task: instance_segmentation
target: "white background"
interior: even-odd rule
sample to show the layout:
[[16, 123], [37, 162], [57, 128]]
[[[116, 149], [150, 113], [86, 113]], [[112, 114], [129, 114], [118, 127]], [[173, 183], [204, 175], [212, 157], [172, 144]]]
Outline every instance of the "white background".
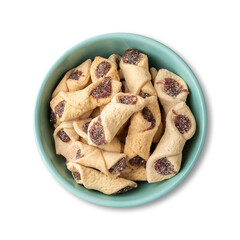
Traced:
[[[240, 149], [240, 111], [239, 107], [240, 85], [239, 69], [240, 65], [240, 46], [239, 28], [240, 18], [238, 1], [141, 1], [88, 1], [1, 1], [0, 6], [1, 41], [0, 48], [0, 74], [1, 80], [0, 107], [0, 150], [1, 157], [0, 192], [0, 239], [145, 239], [240, 239], [239, 227], [240, 203], [239, 191], [240, 179], [239, 175], [240, 163], [239, 153]], [[63, 188], [52, 176], [46, 168], [37, 151], [33, 131], [33, 113], [36, 96], [45, 75], [54, 62], [67, 50], [81, 41], [96, 35], [111, 32], [130, 32], [145, 35], [156, 39], [170, 47], [186, 60], [198, 78], [204, 92], [208, 109], [208, 131], [204, 149], [194, 169], [183, 183], [170, 193], [156, 201], [139, 207], [118, 209], [97, 206], [84, 201], [76, 197]]]

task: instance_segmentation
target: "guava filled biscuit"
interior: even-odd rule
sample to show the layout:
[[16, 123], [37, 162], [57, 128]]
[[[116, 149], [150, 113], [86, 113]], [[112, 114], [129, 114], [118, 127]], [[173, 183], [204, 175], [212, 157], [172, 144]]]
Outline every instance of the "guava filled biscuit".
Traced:
[[154, 86], [158, 95], [158, 96], [166, 114], [167, 114], [170, 109], [175, 105], [180, 102], [184, 101], [185, 102], [189, 93], [187, 85], [184, 80], [175, 74], [165, 69], [160, 69], [155, 79], [155, 83]]
[[117, 65], [113, 62], [109, 60], [98, 56], [99, 57], [95, 57], [94, 61], [93, 61], [91, 66], [90, 71], [92, 82], [95, 82], [101, 80], [106, 77], [110, 77], [115, 80], [120, 81], [119, 75], [118, 74]]
[[73, 127], [73, 123], [70, 121], [68, 122], [64, 122], [59, 125], [55, 130], [53, 135], [54, 137], [55, 142], [55, 146], [56, 154], [61, 155], [59, 154], [64, 155], [65, 152], [68, 146], [72, 144], [74, 142], [79, 140], [79, 136], [75, 131]]
[[144, 54], [135, 49], [128, 49], [124, 53], [120, 62], [120, 67], [122, 71], [129, 90], [131, 93], [135, 94], [139, 94], [139, 93], [142, 88], [147, 82], [151, 80], [151, 76], [149, 72], [148, 65], [148, 59], [147, 55]]
[[79, 141], [76, 141], [69, 145], [67, 149], [64, 153], [63, 155], [67, 160], [67, 162], [72, 162], [77, 163], [86, 167], [90, 167], [94, 168], [111, 177], [117, 177], [126, 167], [126, 155], [122, 153], [110, 152], [108, 152], [104, 151], [92, 146], [90, 146]]
[[147, 181], [146, 170], [146, 168], [144, 167], [139, 167], [135, 169], [131, 169], [127, 171], [123, 171], [120, 175], [120, 177], [130, 180], [137, 181]]
[[125, 80], [124, 77], [122, 70], [121, 71], [120, 66], [121, 56], [116, 54], [112, 54], [108, 59], [116, 64], [118, 72], [119, 77], [121, 82], [122, 82], [122, 86], [121, 88], [122, 92], [127, 93], [129, 92], [129, 89], [128, 88]]
[[[153, 138], [159, 126], [161, 121], [161, 117], [160, 110], [158, 105], [157, 96], [151, 96], [146, 98], [147, 103], [145, 107], [140, 111], [134, 114], [131, 118], [130, 125], [128, 130], [128, 134], [126, 140], [125, 149], [124, 151], [127, 156], [131, 156], [129, 155], [128, 150], [130, 147], [132, 151], [135, 152], [135, 155], [140, 157], [146, 161], [150, 155], [150, 150]], [[134, 168], [139, 167], [136, 162], [128, 158], [128, 162], [130, 166]]]
[[80, 90], [84, 88], [87, 84], [89, 82], [90, 76], [90, 71], [91, 61], [92, 60], [88, 59], [77, 67], [70, 70], [65, 74], [63, 78], [58, 85], [54, 91], [52, 95], [52, 98], [54, 98], [58, 93], [62, 91], [64, 92], [68, 92]]
[[[161, 122], [161, 116], [159, 107], [158, 102], [157, 95], [151, 81], [148, 81], [143, 87], [140, 91], [139, 94], [141, 97], [146, 99], [147, 103], [143, 110], [134, 114], [133, 115], [130, 120], [130, 125], [128, 130], [128, 134], [125, 143], [124, 152], [127, 156], [127, 166], [135, 170], [129, 174], [137, 178], [142, 181], [145, 179], [146, 181], [146, 174], [145, 172], [146, 162], [150, 155], [150, 149], [152, 144], [153, 138], [155, 135]], [[138, 168], [142, 168], [138, 171], [137, 170]], [[143, 176], [140, 175], [143, 174]]]
[[[137, 187], [137, 184], [133, 181], [122, 178], [116, 177], [118, 178], [112, 178], [92, 168], [89, 168], [79, 165], [79, 167], [73, 167], [74, 163], [69, 162], [71, 163], [67, 163], [67, 168], [71, 171], [76, 169], [80, 171], [75, 174], [76, 176], [77, 174], [78, 183], [83, 184], [87, 189], [91, 189], [96, 190], [108, 195], [113, 194], [117, 194], [126, 192], [133, 189]], [[74, 172], [72, 172], [72, 173], [74, 177]]]
[[67, 162], [66, 165], [67, 165], [67, 169], [72, 172], [72, 175], [75, 181], [79, 184], [83, 184], [83, 182], [81, 178], [81, 166], [78, 164], [71, 162]]
[[156, 77], [158, 72], [156, 68], [152, 67], [150, 68], [151, 80], [154, 85], [155, 79]]
[[147, 179], [149, 183], [161, 181], [170, 178], [178, 173], [180, 169], [182, 157], [182, 151], [184, 147], [186, 141], [190, 139], [194, 135], [196, 128], [196, 124], [195, 119], [191, 111], [184, 101], [171, 108], [167, 115], [166, 120], [166, 126], [164, 134], [155, 150], [147, 162], [146, 169], [147, 175]]
[[101, 113], [99, 117], [93, 119], [89, 125], [88, 130], [88, 143], [91, 145], [104, 145], [111, 142], [121, 127], [134, 113], [142, 110], [145, 106], [147, 102], [142, 98], [136, 95], [123, 93], [118, 93], [113, 97], [112, 101], [108, 104], [106, 106]]
[[52, 123], [56, 123], [58, 121], [62, 122], [65, 121], [73, 120], [78, 118], [85, 113], [96, 108], [97, 107], [109, 103], [115, 94], [119, 92], [121, 88], [121, 83], [118, 81], [109, 77], [104, 77], [104, 78], [91, 84], [85, 88], [81, 90], [73, 92], [60, 92], [56, 97], [51, 100], [50, 104], [52, 112], [55, 116], [56, 121]]
[[124, 77], [121, 68], [120, 70], [120, 66], [121, 56], [116, 54], [113, 54], [109, 56], [108, 60], [109, 60], [115, 63], [117, 67], [118, 73], [120, 79], [124, 79]]
[[[83, 120], [73, 121], [73, 126], [78, 135], [83, 138], [87, 143], [88, 139], [88, 127], [92, 119], [90, 118]], [[120, 153], [121, 151], [121, 144], [119, 140], [115, 136], [111, 142], [105, 145], [101, 145], [95, 146], [105, 151], [112, 152], [116, 152]]]

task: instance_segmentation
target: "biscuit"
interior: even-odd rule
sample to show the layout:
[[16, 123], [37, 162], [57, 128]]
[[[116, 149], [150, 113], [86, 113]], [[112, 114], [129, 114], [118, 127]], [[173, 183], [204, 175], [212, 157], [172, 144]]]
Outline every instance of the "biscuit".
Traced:
[[106, 77], [110, 77], [115, 80], [120, 81], [120, 79], [119, 77], [116, 63], [113, 62], [107, 59], [97, 56], [92, 63], [90, 70], [90, 71], [92, 82], [96, 82], [100, 80], [102, 80]]
[[[80, 137], [82, 137], [86, 142], [87, 144], [88, 139], [87, 130], [88, 132], [88, 127], [92, 119], [90, 118], [83, 120], [73, 121], [73, 125], [74, 129]], [[117, 152], [120, 153], [121, 151], [121, 144], [119, 140], [115, 136], [111, 142], [105, 145], [99, 145], [95, 146], [105, 151], [113, 152]]]
[[196, 124], [195, 119], [191, 111], [185, 102], [180, 102], [170, 109], [167, 115], [166, 120], [166, 128], [163, 136], [162, 137], [155, 150], [148, 160], [146, 165], [147, 179], [149, 183], [161, 181], [172, 177], [178, 173], [181, 167], [182, 153], [185, 143], [188, 140], [194, 135], [196, 128]]
[[90, 124], [88, 130], [88, 143], [91, 145], [104, 145], [111, 142], [113, 138], [114, 138], [121, 127], [134, 113], [139, 111], [143, 109], [147, 102], [142, 98], [138, 96], [131, 94], [118, 93], [113, 97], [112, 101], [108, 104], [106, 106], [98, 117], [93, 119]]
[[155, 79], [155, 82], [154, 87], [156, 90], [157, 94], [166, 114], [167, 114], [170, 109], [175, 105], [180, 102], [184, 101], [185, 102], [189, 93], [187, 85], [183, 79], [175, 74], [165, 69], [160, 69]]
[[126, 167], [126, 160], [125, 162], [126, 155], [122, 153], [111, 152], [107, 152], [99, 149], [92, 146], [90, 146], [79, 141], [75, 141], [67, 147], [67, 148], [64, 152], [63, 156], [67, 159], [67, 162], [72, 162], [77, 163], [83, 166], [88, 167], [94, 168], [111, 177], [117, 177]]
[[139, 94], [139, 93], [141, 89], [147, 82], [151, 80], [151, 77], [148, 66], [148, 59], [147, 55], [144, 54], [135, 49], [128, 49], [124, 53], [120, 62], [120, 67], [122, 71], [127, 85], [130, 92], [134, 94]]
[[121, 88], [121, 84], [119, 81], [115, 80], [110, 77], [104, 78], [93, 83], [81, 90], [72, 92], [61, 92], [55, 97], [51, 100], [50, 105], [52, 110], [56, 117], [57, 121], [59, 120], [60, 122], [72, 120], [79, 118], [83, 114], [100, 106], [106, 104], [110, 102], [115, 94], [119, 92]]
[[75, 131], [73, 127], [73, 123], [70, 121], [68, 122], [64, 122], [59, 125], [55, 130], [53, 136], [54, 137], [56, 154], [61, 155], [63, 155], [66, 150], [66, 148], [74, 142], [79, 140], [79, 136]]
[[58, 85], [54, 91], [52, 95], [52, 98], [54, 98], [58, 93], [62, 91], [64, 92], [68, 92], [80, 90], [84, 88], [86, 86], [90, 79], [90, 71], [91, 61], [92, 60], [88, 59], [77, 67], [70, 70], [65, 74], [63, 78]]
[[137, 187], [137, 184], [133, 181], [122, 178], [116, 177], [118, 178], [112, 178], [92, 168], [85, 167], [80, 165], [76, 167], [77, 166], [72, 166], [77, 164], [69, 162], [68, 164], [67, 162], [67, 167], [71, 172], [72, 168], [74, 172], [75, 169], [79, 170], [78, 174], [77, 174], [79, 178], [78, 183], [83, 184], [85, 188], [90, 189], [96, 190], [108, 195], [112, 194], [116, 194], [123, 193], [127, 191], [131, 190]]

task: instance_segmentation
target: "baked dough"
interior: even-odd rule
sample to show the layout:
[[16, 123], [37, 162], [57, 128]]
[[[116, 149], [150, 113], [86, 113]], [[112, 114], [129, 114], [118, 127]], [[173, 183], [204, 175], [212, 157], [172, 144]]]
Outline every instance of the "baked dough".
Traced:
[[121, 83], [115, 79], [111, 79], [111, 77], [106, 77], [91, 84], [87, 87], [81, 90], [72, 92], [60, 92], [56, 97], [51, 100], [50, 105], [52, 110], [56, 116], [57, 120], [61, 122], [66, 121], [73, 120], [78, 118], [85, 113], [90, 111], [99, 106], [109, 103], [115, 94], [119, 92], [121, 88]]
[[113, 54], [109, 56], [108, 60], [109, 60], [115, 63], [117, 67], [118, 73], [120, 79], [124, 79], [124, 77], [121, 68], [120, 70], [120, 66], [121, 56], [116, 54]]
[[184, 80], [175, 74], [165, 69], [160, 69], [155, 79], [155, 83], [154, 86], [158, 95], [158, 96], [166, 114], [167, 114], [170, 109], [175, 105], [180, 102], [184, 101], [185, 102], [189, 93], [187, 85]]
[[79, 141], [75, 141], [70, 144], [65, 151], [63, 155], [67, 160], [67, 162], [72, 162], [77, 163], [86, 167], [90, 167], [94, 168], [111, 177], [117, 177], [126, 167], [126, 163], [125, 159], [126, 155], [122, 153], [111, 152], [107, 152], [99, 149], [92, 146], [90, 146]]
[[[76, 131], [78, 135], [82, 137], [86, 142], [86, 144], [88, 140], [87, 129], [88, 131], [88, 126], [92, 119], [90, 118], [83, 120], [73, 121], [73, 126], [75, 131]], [[105, 151], [113, 152], [117, 152], [120, 153], [121, 151], [121, 144], [119, 140], [115, 136], [111, 142], [105, 145], [103, 145], [95, 146]]]
[[112, 101], [108, 104], [106, 106], [101, 113], [99, 117], [93, 119], [90, 124], [88, 130], [88, 143], [91, 145], [104, 145], [111, 142], [121, 127], [134, 113], [139, 111], [143, 109], [147, 103], [145, 99], [135, 95], [127, 93], [118, 93], [113, 97]]
[[[155, 96], [151, 96], [146, 98], [147, 103], [145, 108], [141, 111], [134, 114], [131, 118], [130, 125], [128, 130], [128, 134], [126, 138], [125, 144], [125, 148], [124, 152], [128, 157], [127, 163], [130, 160], [129, 155], [129, 147], [134, 153], [135, 151], [135, 156], [139, 156], [145, 160], [149, 159], [150, 153], [150, 149], [152, 142], [154, 136], [160, 124], [161, 120], [161, 116], [158, 104], [157, 97]], [[135, 167], [130, 164], [129, 165], [131, 167]]]
[[74, 130], [72, 121], [68, 121], [70, 122], [64, 122], [59, 125], [55, 130], [53, 136], [54, 137], [56, 154], [61, 155], [63, 155], [65, 152], [68, 146], [72, 144], [74, 142], [79, 140], [79, 136]]
[[129, 49], [127, 50], [126, 50], [120, 62], [120, 67], [122, 71], [127, 85], [130, 92], [134, 94], [139, 94], [139, 93], [141, 89], [147, 82], [151, 80], [151, 76], [149, 72], [148, 61], [148, 56], [144, 54], [135, 49]]
[[151, 69], [150, 67], [151, 80], [154, 85], [155, 79], [156, 77], [158, 72], [156, 68], [152, 67]]
[[123, 171], [120, 175], [120, 177], [130, 180], [135, 181], [147, 181], [146, 170], [144, 167], [139, 167], [135, 169], [128, 168], [130, 169], [127, 169], [127, 171]]
[[108, 195], [113, 194], [122, 193], [137, 187], [137, 184], [133, 181], [122, 178], [116, 177], [118, 178], [112, 178], [94, 169], [85, 167], [80, 165], [76, 166], [78, 164], [70, 162], [68, 163], [67, 164], [67, 168], [71, 171], [79, 170], [79, 175], [81, 180], [77, 180], [79, 184], [83, 184], [87, 189], [91, 189], [96, 190]]
[[166, 128], [163, 136], [160, 141], [155, 150], [147, 162], [146, 168], [147, 174], [147, 179], [149, 183], [161, 181], [172, 177], [179, 172], [181, 164], [182, 156], [182, 151], [186, 141], [190, 139], [194, 135], [196, 128], [196, 124], [195, 119], [191, 111], [184, 101], [175, 105], [168, 113], [166, 119]]
[[[135, 113], [131, 118], [127, 136], [126, 138], [124, 152], [127, 156], [127, 166], [135, 170], [130, 174], [134, 177], [136, 177], [141, 180], [146, 179], [146, 171], [145, 173], [146, 162], [150, 155], [150, 150], [154, 136], [156, 133], [161, 122], [161, 115], [158, 103], [158, 100], [156, 92], [150, 80], [142, 88], [139, 93], [140, 96], [146, 99], [147, 103], [145, 108], [140, 112]], [[140, 169], [137, 171], [138, 167]]]
[[90, 71], [92, 82], [95, 82], [101, 80], [105, 77], [110, 77], [115, 80], [120, 81], [120, 79], [119, 77], [116, 63], [110, 60], [97, 56], [92, 63], [90, 70]]
[[52, 95], [52, 98], [54, 98], [58, 93], [62, 91], [64, 92], [68, 92], [80, 90], [84, 88], [86, 86], [90, 79], [90, 71], [91, 61], [92, 60], [88, 59], [77, 67], [70, 70], [65, 74], [63, 78], [58, 85], [54, 91]]

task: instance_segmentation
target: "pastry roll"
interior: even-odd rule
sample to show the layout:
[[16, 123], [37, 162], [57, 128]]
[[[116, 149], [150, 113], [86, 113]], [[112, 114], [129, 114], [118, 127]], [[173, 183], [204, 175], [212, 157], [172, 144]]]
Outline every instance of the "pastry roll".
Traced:
[[81, 176], [81, 166], [79, 164], [71, 162], [67, 162], [66, 165], [67, 165], [67, 169], [70, 171], [71, 171], [73, 177], [75, 181], [79, 184], [83, 184], [83, 182]]
[[[88, 131], [88, 127], [92, 119], [90, 117], [89, 119], [74, 121], [73, 122], [73, 126], [75, 130], [78, 134], [80, 136], [87, 142], [88, 140], [88, 134], [87, 136]], [[121, 144], [119, 140], [115, 137], [111, 142], [105, 145], [95, 146], [103, 150], [110, 152], [116, 152], [120, 153], [121, 151]]]
[[170, 109], [175, 105], [180, 102], [184, 101], [185, 102], [189, 93], [187, 85], [184, 80], [175, 74], [165, 69], [160, 69], [155, 79], [155, 83], [154, 86], [158, 95], [158, 96], [166, 114], [167, 114]]
[[53, 136], [54, 136], [55, 144], [56, 154], [61, 155], [63, 155], [66, 150], [66, 148], [74, 142], [79, 140], [79, 136], [75, 131], [73, 127], [73, 124], [70, 120], [69, 122], [64, 122], [59, 125], [55, 130]]
[[133, 181], [122, 178], [116, 177], [118, 178], [112, 178], [94, 169], [86, 167], [79, 165], [79, 167], [72, 167], [77, 163], [73, 163], [69, 162], [71, 163], [67, 163], [67, 167], [69, 170], [74, 172], [75, 169], [79, 169], [78, 179], [80, 178], [77, 183], [83, 184], [87, 189], [91, 189], [96, 190], [108, 195], [113, 194], [123, 193], [133, 189], [137, 187], [137, 184]]
[[121, 68], [120, 70], [120, 66], [121, 56], [116, 54], [113, 54], [109, 56], [108, 60], [109, 60], [115, 63], [117, 67], [118, 73], [120, 79], [124, 79], [124, 77]]
[[58, 93], [62, 91], [64, 92], [68, 92], [80, 90], [84, 88], [87, 84], [89, 82], [90, 76], [90, 71], [91, 61], [92, 60], [88, 59], [77, 67], [70, 70], [65, 74], [63, 78], [58, 85], [54, 91], [52, 95], [52, 98], [54, 98]]
[[[129, 144], [125, 144], [124, 148], [124, 152], [126, 155], [126, 157], [127, 169], [121, 173], [121, 177], [123, 177], [131, 180], [140, 181], [146, 181], [146, 164], [147, 160], [142, 158], [127, 145]], [[131, 171], [126, 171], [129, 169], [131, 169]]]
[[94, 61], [93, 61], [91, 66], [90, 71], [92, 82], [95, 82], [101, 80], [105, 77], [110, 77], [115, 80], [120, 81], [119, 77], [116, 63], [104, 58], [100, 57], [95, 57]]
[[134, 94], [139, 94], [139, 93], [141, 89], [147, 82], [151, 80], [151, 76], [149, 72], [148, 65], [148, 59], [147, 55], [144, 54], [135, 49], [130, 49], [126, 50], [120, 62], [120, 67], [122, 71], [127, 85], [130, 92]]
[[177, 174], [180, 169], [182, 157], [182, 151], [186, 141], [191, 138], [194, 134], [196, 129], [196, 124], [195, 119], [191, 111], [184, 101], [171, 108], [167, 115], [166, 120], [166, 126], [164, 134], [152, 155], [150, 157], [146, 164], [147, 179], [149, 183], [161, 181], [170, 178], [176, 174]]
[[150, 157], [150, 149], [152, 142], [154, 136], [160, 124], [161, 120], [161, 116], [158, 104], [157, 97], [155, 96], [151, 96], [146, 98], [147, 104], [141, 111], [134, 114], [131, 118], [130, 127], [129, 125], [128, 134], [126, 140], [125, 149], [124, 151], [128, 157], [128, 163], [134, 167], [137, 167], [137, 165], [132, 165], [129, 158], [130, 154], [128, 149], [130, 148], [135, 154], [136, 157], [137, 155], [146, 161]]
[[[146, 162], [150, 155], [150, 150], [154, 135], [155, 135], [161, 122], [161, 116], [157, 98], [156, 93], [151, 81], [148, 81], [143, 87], [140, 91], [139, 95], [143, 98], [145, 98], [147, 102], [146, 107], [144, 107], [142, 111], [136, 113], [131, 117], [130, 124], [128, 131], [128, 136], [127, 134], [125, 145], [124, 152], [127, 156], [127, 165], [131, 168], [136, 170], [138, 167], [145, 168], [146, 166]], [[139, 178], [141, 173], [144, 173], [143, 179], [145, 178], [146, 174], [144, 169], [142, 169], [137, 172]]]
[[111, 177], [117, 177], [126, 167], [126, 163], [125, 159], [126, 155], [122, 153], [111, 152], [107, 152], [99, 149], [92, 146], [90, 146], [79, 141], [76, 141], [69, 145], [67, 149], [64, 153], [63, 155], [67, 160], [67, 162], [72, 162], [77, 163], [84, 166], [94, 168]]
[[146, 171], [145, 167], [140, 167], [135, 169], [128, 168], [131, 170], [129, 171], [123, 171], [120, 175], [120, 177], [130, 180], [137, 181], [147, 181]]
[[157, 72], [158, 73], [156, 68], [152, 67], [151, 69], [150, 67], [151, 80], [153, 84], [154, 84], [156, 76], [157, 76]]
[[73, 120], [78, 118], [85, 113], [96, 108], [97, 107], [109, 103], [115, 94], [119, 92], [121, 88], [121, 84], [119, 81], [115, 80], [110, 77], [106, 77], [102, 79], [91, 84], [87, 87], [81, 90], [73, 92], [60, 92], [56, 97], [51, 100], [50, 105], [54, 115], [55, 113], [56, 120], [61, 122], [66, 121]]
[[142, 98], [138, 96], [131, 94], [118, 93], [112, 99], [111, 103], [107, 104], [101, 113], [99, 117], [93, 119], [89, 125], [88, 132], [88, 143], [91, 145], [104, 145], [111, 142], [117, 133], [120, 128], [134, 113], [142, 110], [145, 106], [147, 102]]

